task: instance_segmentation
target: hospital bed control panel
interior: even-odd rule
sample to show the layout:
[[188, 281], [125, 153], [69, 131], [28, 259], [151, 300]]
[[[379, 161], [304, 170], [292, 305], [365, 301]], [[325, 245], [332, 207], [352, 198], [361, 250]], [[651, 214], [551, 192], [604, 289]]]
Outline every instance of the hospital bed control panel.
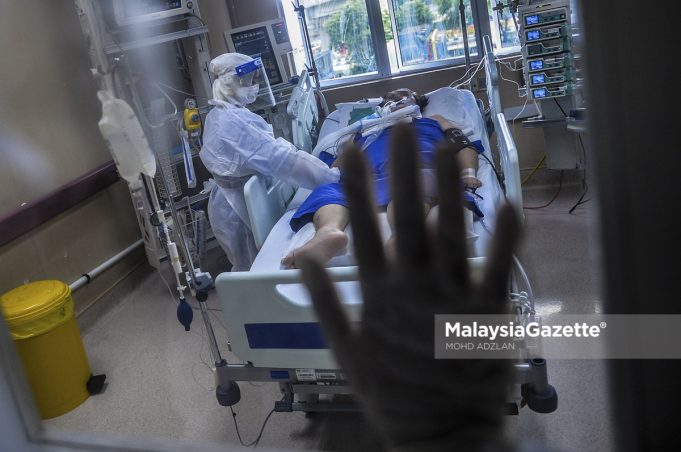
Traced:
[[523, 44], [524, 74], [527, 86], [526, 93], [530, 99], [540, 100], [571, 95], [573, 90], [573, 73], [572, 54], [570, 30], [571, 30], [569, 1], [554, 1], [547, 3], [533, 4], [519, 8], [521, 31], [520, 36]]

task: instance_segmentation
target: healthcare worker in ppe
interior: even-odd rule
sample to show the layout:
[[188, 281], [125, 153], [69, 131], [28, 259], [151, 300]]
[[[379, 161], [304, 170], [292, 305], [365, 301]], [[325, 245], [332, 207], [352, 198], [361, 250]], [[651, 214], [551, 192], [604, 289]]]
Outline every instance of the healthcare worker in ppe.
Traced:
[[253, 174], [272, 176], [283, 181], [311, 189], [320, 185], [339, 181], [340, 173], [337, 168], [330, 168], [318, 158], [298, 149], [282, 138], [274, 138], [272, 126], [258, 115], [244, 107], [253, 103], [260, 97], [273, 105], [273, 98], [261, 60], [237, 53], [227, 53], [217, 57], [210, 62], [209, 69], [214, 78], [212, 89], [214, 98], [208, 102], [215, 107], [207, 114], [204, 126], [203, 145], [199, 155], [206, 168], [210, 171], [216, 183], [210, 195], [208, 211], [212, 228], [218, 241], [232, 264], [232, 271], [248, 271], [257, 252], [249, 222], [244, 197], [244, 185]]

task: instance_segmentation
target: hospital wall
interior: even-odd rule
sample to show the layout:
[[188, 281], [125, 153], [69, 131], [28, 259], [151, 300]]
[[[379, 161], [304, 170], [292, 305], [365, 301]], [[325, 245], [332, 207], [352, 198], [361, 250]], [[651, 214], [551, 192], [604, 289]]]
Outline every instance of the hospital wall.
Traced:
[[[111, 156], [99, 132], [97, 122], [101, 114], [95, 83], [89, 71], [89, 57], [73, 2], [46, 2], [42, 0], [4, 1], [0, 18], [0, 48], [4, 57], [0, 62], [0, 188], [0, 217], [30, 203], [111, 160]], [[140, 235], [127, 186], [119, 181], [44, 224], [0, 248], [0, 294], [25, 282], [41, 279], [59, 279], [68, 284], [139, 239]], [[77, 311], [81, 310], [119, 280], [145, 257], [141, 248], [75, 294]]]

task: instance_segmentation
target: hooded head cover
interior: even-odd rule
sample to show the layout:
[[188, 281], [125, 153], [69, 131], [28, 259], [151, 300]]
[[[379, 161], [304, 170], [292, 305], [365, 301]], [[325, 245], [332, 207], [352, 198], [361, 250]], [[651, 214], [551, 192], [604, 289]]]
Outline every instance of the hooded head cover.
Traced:
[[225, 53], [213, 59], [209, 65], [209, 71], [215, 78], [212, 86], [213, 96], [215, 100], [226, 102], [239, 107], [242, 107], [254, 102], [257, 98], [259, 87], [257, 77], [240, 77], [237, 73], [237, 68], [255, 61], [254, 59], [246, 55], [235, 53]]

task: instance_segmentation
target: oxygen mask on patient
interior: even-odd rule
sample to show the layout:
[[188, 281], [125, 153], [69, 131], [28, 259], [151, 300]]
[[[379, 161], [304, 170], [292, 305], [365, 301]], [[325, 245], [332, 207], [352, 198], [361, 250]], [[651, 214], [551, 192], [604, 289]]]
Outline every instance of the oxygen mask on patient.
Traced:
[[381, 117], [385, 117], [391, 113], [401, 109], [409, 106], [416, 105], [416, 102], [413, 96], [405, 96], [398, 100], [389, 100], [381, 106], [377, 107], [377, 114]]

